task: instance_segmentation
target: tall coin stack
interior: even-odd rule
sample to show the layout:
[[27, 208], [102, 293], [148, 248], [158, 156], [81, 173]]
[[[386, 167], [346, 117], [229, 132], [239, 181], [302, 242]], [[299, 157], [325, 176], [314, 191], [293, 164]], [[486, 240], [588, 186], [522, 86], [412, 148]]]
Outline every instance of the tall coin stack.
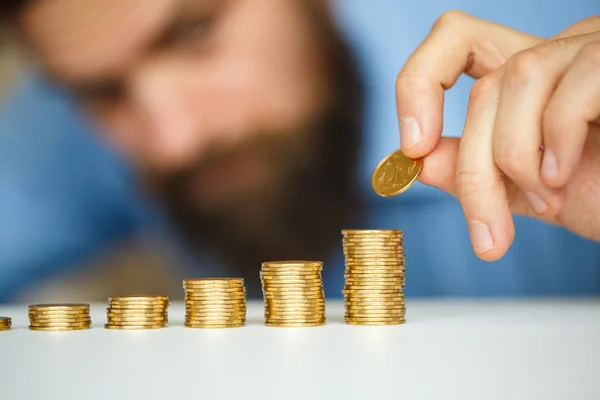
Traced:
[[82, 330], [89, 329], [91, 325], [90, 308], [89, 304], [38, 304], [29, 306], [29, 316], [30, 324], [29, 329], [36, 331], [63, 331]]
[[121, 296], [109, 297], [109, 306], [107, 309], [107, 320], [106, 329], [121, 330], [130, 330], [155, 329], [164, 328], [168, 322], [168, 314], [169, 298], [165, 296], [133, 295], [128, 296]]
[[405, 304], [403, 290], [405, 283], [405, 259], [403, 247], [403, 233], [399, 230], [343, 230], [343, 247], [345, 258], [345, 284], [342, 291], [345, 301], [345, 320], [348, 324], [357, 325], [386, 325], [401, 324], [405, 322]]
[[198, 278], [183, 280], [183, 286], [185, 290], [185, 301], [186, 307], [185, 326], [191, 328], [232, 328], [244, 326], [246, 321], [246, 290], [243, 278]]
[[11, 329], [12, 325], [12, 321], [10, 317], [0, 317], [0, 331], [7, 331]]
[[323, 286], [321, 274], [323, 262], [303, 261], [290, 261], [288, 262], [263, 262], [261, 272], [262, 287], [265, 303], [265, 321], [267, 326], [278, 327], [307, 327], [324, 325], [326, 321], [325, 314], [325, 304]]

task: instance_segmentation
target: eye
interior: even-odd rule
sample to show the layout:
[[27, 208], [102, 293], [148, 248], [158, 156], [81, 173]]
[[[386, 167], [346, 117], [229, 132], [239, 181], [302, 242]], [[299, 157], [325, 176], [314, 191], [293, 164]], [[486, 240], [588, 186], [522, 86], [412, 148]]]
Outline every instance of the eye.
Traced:
[[174, 45], [195, 45], [205, 38], [208, 32], [208, 24], [204, 21], [187, 21], [176, 26], [171, 32], [169, 36], [169, 42]]
[[103, 83], [93, 84], [79, 87], [75, 90], [78, 96], [86, 101], [97, 103], [104, 103], [115, 102], [123, 98], [125, 94], [125, 88], [121, 82], [105, 82]]

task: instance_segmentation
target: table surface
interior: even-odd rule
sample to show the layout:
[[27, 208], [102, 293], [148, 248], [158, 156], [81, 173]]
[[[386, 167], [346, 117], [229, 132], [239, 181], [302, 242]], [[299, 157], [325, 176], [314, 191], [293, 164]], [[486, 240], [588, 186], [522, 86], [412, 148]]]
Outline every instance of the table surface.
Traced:
[[0, 314], [13, 317], [13, 331], [0, 332], [0, 399], [217, 399], [221, 398], [272, 399], [594, 399], [600, 398], [600, 299], [586, 300], [504, 301], [407, 301], [407, 324], [398, 326], [376, 327], [349, 326], [343, 323], [343, 303], [330, 301], [327, 305], [328, 324], [317, 328], [267, 328], [262, 323], [262, 302], [248, 304], [248, 326], [235, 329], [191, 329], [183, 327], [183, 304], [172, 304], [169, 310], [171, 323], [167, 329], [142, 331], [112, 331], [103, 329], [106, 304], [92, 304], [93, 329], [87, 331], [67, 332], [36, 332], [27, 330], [27, 305], [0, 307]]

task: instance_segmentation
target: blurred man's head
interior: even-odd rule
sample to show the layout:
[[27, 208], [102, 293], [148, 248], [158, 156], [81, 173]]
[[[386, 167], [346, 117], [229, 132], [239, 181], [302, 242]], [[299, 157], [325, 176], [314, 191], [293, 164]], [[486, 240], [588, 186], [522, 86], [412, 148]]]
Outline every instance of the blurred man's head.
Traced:
[[257, 261], [261, 258], [321, 256], [319, 231], [338, 230], [354, 199], [351, 183], [360, 127], [360, 92], [351, 57], [334, 29], [325, 0], [4, 0], [6, 9], [13, 7], [15, 26], [48, 75], [77, 94], [111, 143], [136, 165], [165, 203], [180, 228], [195, 242], [222, 244], [238, 262]]

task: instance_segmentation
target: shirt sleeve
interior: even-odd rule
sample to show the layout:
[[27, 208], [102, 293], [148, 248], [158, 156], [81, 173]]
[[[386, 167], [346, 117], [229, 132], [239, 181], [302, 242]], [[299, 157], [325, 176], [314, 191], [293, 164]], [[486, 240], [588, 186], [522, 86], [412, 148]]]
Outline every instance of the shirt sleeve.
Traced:
[[132, 174], [127, 165], [92, 132], [66, 94], [59, 89], [51, 86], [38, 76], [31, 75], [25, 78], [17, 87], [0, 111], [0, 301], [6, 301], [28, 284], [81, 263], [104, 247], [143, 228], [149, 219], [148, 209], [136, 191]]

